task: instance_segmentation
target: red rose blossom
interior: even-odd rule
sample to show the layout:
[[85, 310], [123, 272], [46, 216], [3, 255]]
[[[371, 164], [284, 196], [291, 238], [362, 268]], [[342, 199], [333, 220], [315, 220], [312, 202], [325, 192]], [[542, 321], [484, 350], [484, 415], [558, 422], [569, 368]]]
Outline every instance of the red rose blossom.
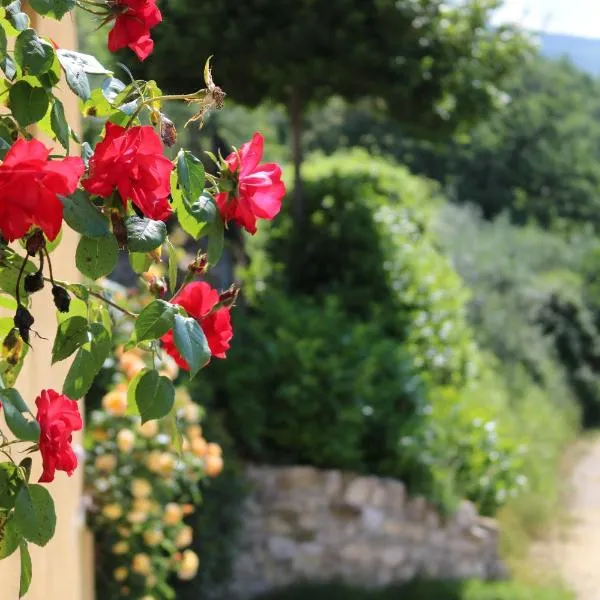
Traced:
[[[230, 347], [230, 342], [233, 336], [229, 308], [221, 308], [213, 312], [212, 310], [219, 301], [219, 293], [206, 282], [193, 282], [184, 287], [182, 291], [173, 298], [170, 302], [182, 306], [190, 316], [196, 319], [200, 325], [206, 337], [212, 356], [219, 358], [226, 358], [226, 352]], [[161, 338], [164, 349], [177, 363], [182, 369], [189, 370], [189, 366], [179, 353], [174, 342], [174, 336], [172, 330]]]
[[0, 232], [7, 241], [13, 241], [24, 236], [32, 226], [39, 226], [50, 240], [54, 240], [60, 231], [63, 214], [63, 206], [57, 195], [66, 196], [74, 192], [85, 167], [81, 158], [71, 157], [60, 160], [48, 160], [50, 150], [38, 140], [33, 139], [29, 141], [18, 139], [9, 150], [0, 166]]
[[39, 481], [45, 483], [53, 481], [56, 470], [65, 471], [70, 477], [77, 466], [78, 460], [71, 446], [73, 431], [81, 430], [83, 425], [77, 402], [51, 389], [42, 391], [36, 400], [37, 412], [36, 419], [40, 426], [40, 435], [39, 446], [43, 462], [43, 472]]
[[165, 220], [172, 212], [167, 198], [170, 192], [170, 176], [173, 165], [163, 154], [162, 143], [151, 126], [135, 126], [127, 129], [108, 122], [104, 139], [97, 144], [89, 165], [89, 177], [82, 182], [83, 187], [92, 194], [107, 198], [117, 189], [125, 206], [130, 198], [146, 217], [157, 220]]
[[148, 57], [154, 48], [154, 43], [150, 36], [150, 29], [162, 22], [162, 15], [156, 4], [155, 0], [115, 0], [113, 9], [116, 15], [115, 23], [108, 37], [108, 47], [111, 52], [127, 47], [134, 51], [138, 58], [142, 61]]
[[281, 168], [276, 163], [259, 164], [263, 154], [264, 139], [261, 134], [255, 133], [250, 141], [242, 145], [238, 152], [231, 153], [225, 160], [229, 171], [224, 175], [233, 174], [236, 178], [235, 192], [221, 192], [217, 194], [215, 199], [224, 221], [234, 221], [253, 235], [256, 231], [256, 218], [271, 220], [280, 212], [282, 200], [286, 192], [285, 186], [281, 179]]

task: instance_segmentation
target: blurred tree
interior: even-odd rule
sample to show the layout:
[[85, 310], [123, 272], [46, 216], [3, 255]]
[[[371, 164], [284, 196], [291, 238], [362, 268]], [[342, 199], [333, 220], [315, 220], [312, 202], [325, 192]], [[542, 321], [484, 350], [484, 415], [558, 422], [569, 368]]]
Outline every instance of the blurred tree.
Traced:
[[447, 186], [448, 195], [457, 202], [478, 204], [486, 217], [491, 218], [506, 210], [510, 213], [512, 221], [521, 224], [533, 221], [545, 227], [566, 228], [586, 223], [600, 229], [600, 83], [565, 61], [557, 62], [537, 57], [527, 61], [508, 78], [504, 106], [466, 134], [456, 135], [450, 144], [439, 144], [411, 137], [402, 125], [393, 122], [368, 102], [349, 105], [338, 98], [312, 114], [306, 140], [309, 148], [333, 152], [341, 146], [365, 146], [372, 152], [390, 154], [410, 167], [412, 171], [436, 179]]
[[381, 99], [389, 112], [409, 129], [428, 136], [446, 135], [488, 113], [498, 96], [496, 85], [521, 59], [530, 46], [520, 33], [508, 27], [490, 28], [489, 18], [500, 0], [474, 0], [453, 4], [439, 0], [233, 0], [208, 1], [172, 0], [160, 3], [165, 21], [155, 31], [156, 49], [141, 68], [143, 77], [151, 79], [160, 73], [162, 86], [170, 92], [199, 88], [203, 59], [214, 54], [215, 81], [235, 100], [251, 106], [267, 99], [286, 104], [290, 116], [292, 152], [296, 178], [295, 217], [301, 220], [303, 212], [300, 176], [302, 119], [307, 106], [336, 93], [350, 100], [367, 96]]

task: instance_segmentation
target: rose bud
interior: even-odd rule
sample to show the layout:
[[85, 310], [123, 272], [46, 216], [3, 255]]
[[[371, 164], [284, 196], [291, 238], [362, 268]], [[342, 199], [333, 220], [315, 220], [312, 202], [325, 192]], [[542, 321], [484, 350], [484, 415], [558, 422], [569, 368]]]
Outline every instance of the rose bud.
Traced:
[[24, 288], [27, 293], [31, 294], [41, 290], [44, 286], [44, 278], [42, 272], [38, 271], [39, 272], [28, 274], [24, 279]]
[[58, 285], [54, 285], [52, 288], [52, 292], [55, 306], [61, 313], [66, 313], [69, 311], [71, 298], [67, 291], [62, 287]]
[[235, 303], [239, 295], [240, 289], [239, 285], [233, 283], [229, 289], [219, 295], [219, 308], [231, 308]]
[[15, 326], [18, 330], [21, 337], [25, 342], [25, 343], [29, 344], [31, 326], [34, 324], [34, 318], [27, 308], [21, 305], [18, 306], [14, 319]]
[[29, 237], [26, 242], [26, 251], [29, 256], [35, 256], [40, 250], [44, 248], [46, 243], [44, 235], [42, 229], [36, 229]]
[[208, 257], [206, 253], [198, 255], [194, 261], [188, 266], [188, 271], [200, 275], [206, 272], [208, 265]]
[[163, 114], [161, 120], [160, 133], [163, 144], [168, 147], [172, 147], [176, 143], [177, 139], [177, 130], [173, 122], [169, 119]]

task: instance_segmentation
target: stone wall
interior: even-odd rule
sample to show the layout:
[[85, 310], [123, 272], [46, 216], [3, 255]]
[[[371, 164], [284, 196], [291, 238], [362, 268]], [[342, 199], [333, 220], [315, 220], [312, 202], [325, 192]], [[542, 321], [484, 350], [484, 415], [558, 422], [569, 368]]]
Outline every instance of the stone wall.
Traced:
[[231, 592], [239, 598], [249, 598], [260, 592], [304, 579], [315, 580], [340, 579], [351, 583], [378, 586], [419, 576], [438, 578], [494, 578], [502, 575], [504, 570], [498, 555], [498, 533], [494, 520], [478, 516], [474, 504], [464, 501], [454, 515], [444, 520], [435, 509], [421, 497], [408, 498], [403, 484], [395, 480], [303, 467], [276, 468], [265, 466], [246, 468], [251, 492], [246, 504], [243, 533]]

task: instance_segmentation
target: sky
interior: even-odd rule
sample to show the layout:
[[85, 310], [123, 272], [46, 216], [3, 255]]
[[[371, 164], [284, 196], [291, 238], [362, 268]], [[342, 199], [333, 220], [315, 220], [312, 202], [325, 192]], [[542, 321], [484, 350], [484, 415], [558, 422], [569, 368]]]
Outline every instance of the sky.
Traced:
[[600, 38], [600, 0], [505, 0], [505, 5], [498, 13], [497, 20], [501, 22], [517, 22], [529, 28], [546, 32], [569, 34], [579, 36]]

